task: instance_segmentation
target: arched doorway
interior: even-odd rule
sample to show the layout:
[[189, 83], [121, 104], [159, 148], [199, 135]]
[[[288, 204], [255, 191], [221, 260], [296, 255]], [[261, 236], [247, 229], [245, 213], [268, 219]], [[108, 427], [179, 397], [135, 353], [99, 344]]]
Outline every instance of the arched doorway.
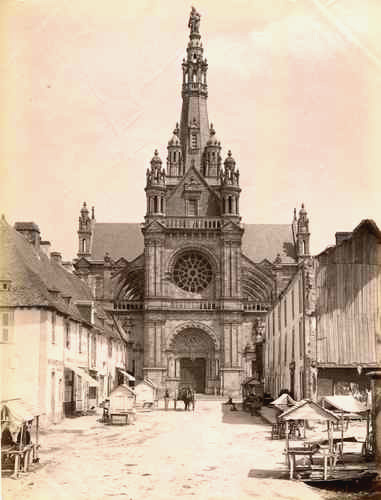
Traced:
[[210, 392], [215, 383], [216, 375], [216, 352], [214, 340], [202, 329], [190, 327], [182, 330], [174, 337], [171, 343], [170, 349], [173, 354], [175, 363], [175, 375], [180, 384], [190, 384], [196, 392], [201, 393]]

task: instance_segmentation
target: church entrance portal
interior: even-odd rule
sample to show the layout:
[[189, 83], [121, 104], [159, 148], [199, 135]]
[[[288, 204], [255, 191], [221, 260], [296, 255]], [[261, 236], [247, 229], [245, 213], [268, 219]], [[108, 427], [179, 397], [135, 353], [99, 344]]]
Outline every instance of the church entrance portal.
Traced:
[[179, 332], [174, 338], [171, 343], [169, 351], [169, 379], [176, 380], [178, 385], [187, 384], [191, 385], [197, 393], [214, 393], [218, 379], [219, 364], [215, 348], [215, 343], [211, 336], [200, 328], [195, 328], [189, 327]]
[[196, 358], [192, 360], [191, 358], [180, 358], [180, 384], [190, 384], [194, 390], [198, 393], [205, 393], [206, 385], [206, 358]]

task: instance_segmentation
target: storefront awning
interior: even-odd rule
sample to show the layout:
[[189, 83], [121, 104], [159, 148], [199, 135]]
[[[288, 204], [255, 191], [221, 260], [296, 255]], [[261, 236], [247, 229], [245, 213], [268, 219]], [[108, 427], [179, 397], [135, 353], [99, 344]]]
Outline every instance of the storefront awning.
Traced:
[[134, 376], [131, 375], [125, 371], [119, 368], [118, 367], [119, 372], [120, 372], [130, 381], [134, 381], [136, 380]]
[[73, 364], [66, 362], [65, 361], [65, 366], [73, 371], [85, 381], [88, 382], [89, 386], [92, 387], [99, 387], [99, 383], [93, 378], [83, 369]]

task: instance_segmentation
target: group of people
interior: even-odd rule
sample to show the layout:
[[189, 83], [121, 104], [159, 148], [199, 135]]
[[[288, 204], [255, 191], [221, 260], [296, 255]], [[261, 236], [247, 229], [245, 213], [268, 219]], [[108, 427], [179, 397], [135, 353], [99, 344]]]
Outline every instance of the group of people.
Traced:
[[[195, 392], [190, 384], [179, 388], [174, 397], [175, 401], [183, 401], [185, 410], [195, 409]], [[168, 389], [166, 389], [164, 396], [165, 408], [168, 409], [168, 404], [170, 396]]]

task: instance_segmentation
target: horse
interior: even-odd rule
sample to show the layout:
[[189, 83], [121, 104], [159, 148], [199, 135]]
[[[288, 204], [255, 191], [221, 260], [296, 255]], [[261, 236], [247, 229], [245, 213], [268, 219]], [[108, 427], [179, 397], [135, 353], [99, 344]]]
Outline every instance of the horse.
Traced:
[[178, 399], [183, 401], [184, 403], [185, 411], [191, 410], [190, 409], [191, 404], [194, 412], [195, 406], [195, 400], [194, 391], [189, 387], [183, 387], [179, 392], [179, 394]]

